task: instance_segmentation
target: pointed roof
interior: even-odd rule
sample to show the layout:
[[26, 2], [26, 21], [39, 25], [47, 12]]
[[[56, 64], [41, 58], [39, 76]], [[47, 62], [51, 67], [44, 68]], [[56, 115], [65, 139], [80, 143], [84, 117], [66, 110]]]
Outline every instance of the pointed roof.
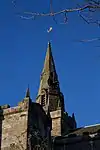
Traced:
[[55, 67], [54, 60], [52, 54], [51, 48], [51, 44], [52, 43], [48, 42], [48, 46], [45, 59], [44, 65], [42, 73], [47, 72], [45, 73], [49, 72], [48, 73], [55, 71]]
[[25, 97], [28, 98], [30, 98], [30, 90], [28, 85], [28, 88], [27, 88]]
[[52, 43], [48, 42], [48, 45], [45, 59], [44, 64], [43, 70], [42, 71], [40, 85], [38, 95], [42, 94], [41, 93], [41, 90], [44, 89], [48, 89], [49, 85], [49, 81], [52, 80], [53, 84], [54, 82], [58, 82], [58, 79], [55, 67], [55, 65], [52, 53], [51, 48], [51, 44]]

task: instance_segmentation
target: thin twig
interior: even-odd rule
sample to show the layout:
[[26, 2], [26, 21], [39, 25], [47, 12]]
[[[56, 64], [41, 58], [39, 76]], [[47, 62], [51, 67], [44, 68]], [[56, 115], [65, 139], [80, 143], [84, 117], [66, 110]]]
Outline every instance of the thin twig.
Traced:
[[86, 39], [80, 40], [78, 41], [83, 43], [84, 42], [88, 42], [99, 41], [100, 39], [100, 38], [95, 38], [91, 39]]

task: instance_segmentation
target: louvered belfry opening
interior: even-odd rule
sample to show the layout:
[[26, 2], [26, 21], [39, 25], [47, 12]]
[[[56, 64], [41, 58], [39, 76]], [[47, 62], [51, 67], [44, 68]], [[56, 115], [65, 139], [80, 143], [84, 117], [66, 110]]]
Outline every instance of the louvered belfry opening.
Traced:
[[44, 106], [45, 106], [45, 94], [43, 95], [41, 95], [41, 105]]

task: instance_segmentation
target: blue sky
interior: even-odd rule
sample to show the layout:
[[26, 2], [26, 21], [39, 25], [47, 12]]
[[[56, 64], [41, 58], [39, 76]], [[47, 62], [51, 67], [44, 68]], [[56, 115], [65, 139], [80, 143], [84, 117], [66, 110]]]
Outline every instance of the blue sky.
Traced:
[[[51, 18], [46, 17], [44, 18], [36, 18], [36, 20], [25, 20], [20, 18], [17, 14], [25, 11], [29, 11], [48, 12], [49, 10], [49, 0], [42, 0], [42, 4], [40, 0], [21, 0], [17, 0], [16, 4], [16, 8], [12, 5], [11, 0], [1, 0], [0, 3], [0, 105], [9, 104], [12, 106], [16, 105], [20, 101], [24, 98], [26, 89], [29, 83], [30, 86], [31, 96], [34, 101], [38, 91], [40, 76], [42, 69], [46, 51], [47, 47], [48, 40], [50, 39], [52, 44], [52, 49], [55, 61], [57, 71], [60, 83], [61, 90], [65, 97], [65, 102], [66, 110], [70, 114], [75, 112], [77, 122], [78, 126], [82, 126], [91, 124], [100, 123], [100, 117], [99, 119], [100, 109], [100, 46], [100, 42], [80, 43], [76, 40], [89, 39], [99, 37], [100, 33], [100, 29], [94, 25], [89, 25], [80, 18], [77, 13], [69, 14], [69, 20], [67, 25], [56, 24]], [[53, 7], [56, 10], [67, 7], [75, 6], [75, 1], [69, 0], [69, 2], [64, 0], [55, 0]], [[54, 29], [50, 35], [47, 34], [47, 30], [51, 25]]]

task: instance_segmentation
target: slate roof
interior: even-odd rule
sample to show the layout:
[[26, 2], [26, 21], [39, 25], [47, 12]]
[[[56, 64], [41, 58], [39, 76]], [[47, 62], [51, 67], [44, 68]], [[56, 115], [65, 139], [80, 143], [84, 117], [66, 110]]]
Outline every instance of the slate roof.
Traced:
[[100, 132], [100, 124], [97, 124], [93, 125], [87, 126], [80, 128], [79, 128], [72, 132], [71, 134], [75, 134], [79, 136], [83, 135], [87, 133], [88, 134], [94, 134], [98, 132], [99, 134]]

